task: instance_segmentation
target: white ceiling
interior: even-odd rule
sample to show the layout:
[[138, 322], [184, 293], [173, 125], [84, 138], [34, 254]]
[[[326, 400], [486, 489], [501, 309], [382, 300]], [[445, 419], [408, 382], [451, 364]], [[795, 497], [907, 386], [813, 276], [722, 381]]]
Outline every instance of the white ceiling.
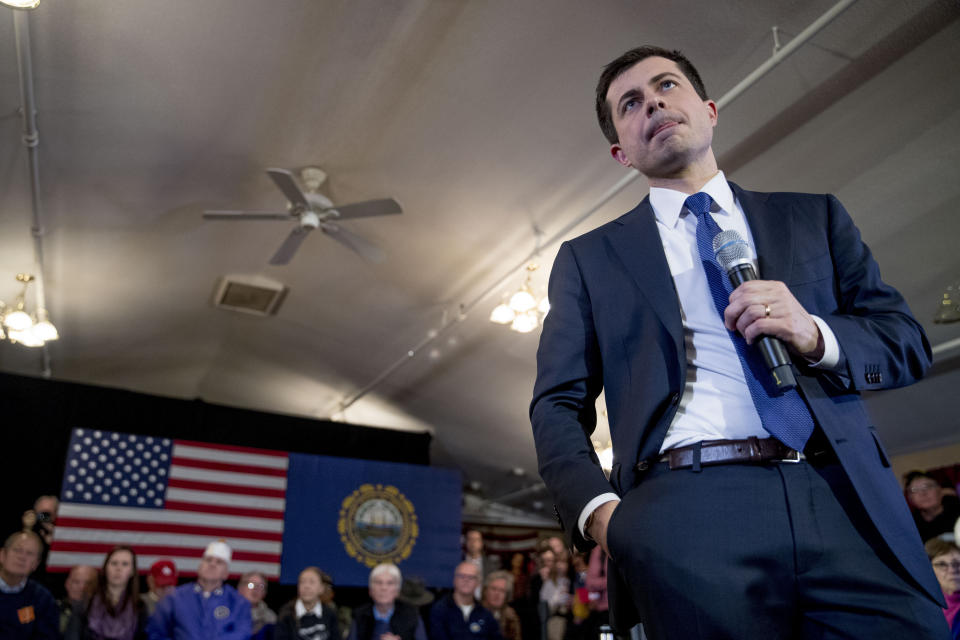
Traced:
[[[593, 116], [592, 89], [603, 64], [641, 42], [679, 47], [697, 64], [713, 97], [720, 97], [772, 54], [774, 24], [784, 44], [832, 6], [832, 1], [747, 0], [646, 2], [555, 0], [548, 2], [480, 1], [150, 0], [61, 2], [46, 0], [30, 15], [41, 144], [41, 179], [48, 306], [63, 338], [50, 348], [53, 377], [289, 414], [330, 418], [341, 400], [366, 385], [518, 264], [535, 247], [535, 227], [550, 237], [581, 214], [624, 174], [609, 155]], [[943, 287], [960, 279], [960, 179], [960, 5], [953, 1], [860, 0], [722, 112], [714, 148], [727, 175], [748, 189], [833, 192], [848, 206], [889, 281], [902, 290], [936, 346], [960, 336], [960, 326], [930, 322]], [[486, 321], [500, 289], [338, 417], [356, 423], [434, 430], [434, 462], [459, 467], [495, 498], [536, 479], [536, 463], [526, 414], [535, 372], [536, 334], [520, 335]], [[392, 196], [404, 205], [404, 215], [344, 223], [387, 251], [387, 262], [372, 266], [320, 234], [311, 235], [288, 267], [266, 265], [291, 227], [281, 222], [204, 222], [205, 208], [281, 208], [285, 203], [262, 169], [269, 167], [321, 166], [330, 177], [323, 191], [337, 203]], [[0, 11], [0, 300], [16, 296], [15, 272], [31, 270], [30, 205], [11, 10]], [[930, 379], [910, 388], [869, 398], [877, 424], [894, 454], [958, 440], [956, 351], [947, 351]], [[210, 297], [217, 278], [229, 273], [266, 275], [291, 287], [278, 316], [258, 319], [213, 308]], [[569, 236], [622, 214], [643, 197], [647, 185], [638, 179]], [[40, 356], [9, 344], [0, 348], [0, 370], [38, 375]], [[542, 253], [535, 283], [542, 289], [556, 247]], [[524, 480], [507, 473], [513, 466], [528, 471]]]

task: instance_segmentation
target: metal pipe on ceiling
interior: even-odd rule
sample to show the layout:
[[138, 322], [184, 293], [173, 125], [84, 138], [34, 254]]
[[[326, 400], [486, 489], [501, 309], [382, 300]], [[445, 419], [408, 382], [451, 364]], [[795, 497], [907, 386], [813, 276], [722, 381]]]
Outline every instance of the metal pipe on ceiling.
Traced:
[[[632, 169], [600, 195], [592, 205], [543, 243], [538, 243], [536, 248], [515, 266], [506, 271], [504, 275], [467, 303], [461, 304], [456, 318], [444, 321], [439, 328], [429, 332], [426, 338], [420, 341], [359, 390], [345, 396], [336, 406], [332, 413], [336, 414], [348, 408], [378, 386], [392, 374], [414, 358], [421, 350], [432, 343], [461, 321], [475, 308], [510, 280], [545, 248], [561, 242], [571, 231], [598, 211], [625, 188], [641, 175]], [[802, 31], [794, 38], [717, 100], [718, 109], [727, 106], [835, 19], [858, 0], [841, 0]]]
[[[32, 63], [29, 21], [29, 11], [14, 10], [14, 29], [21, 97], [21, 112], [23, 123], [23, 131], [22, 140], [27, 150], [32, 208], [32, 218], [31, 233], [33, 240], [35, 267], [36, 307], [46, 311], [43, 241], [45, 231], [42, 223], [40, 191], [39, 142], [39, 133], [37, 125]], [[51, 375], [51, 362], [48, 346], [42, 346], [42, 375], [48, 379]]]

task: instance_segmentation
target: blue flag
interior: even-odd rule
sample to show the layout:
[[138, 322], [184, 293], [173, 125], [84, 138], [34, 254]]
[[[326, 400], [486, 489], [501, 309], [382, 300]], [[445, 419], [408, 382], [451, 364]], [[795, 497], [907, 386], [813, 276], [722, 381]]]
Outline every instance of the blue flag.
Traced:
[[338, 586], [367, 586], [370, 568], [384, 561], [397, 564], [404, 576], [418, 576], [429, 586], [449, 586], [454, 568], [461, 558], [460, 540], [461, 518], [461, 480], [458, 472], [415, 465], [291, 453], [288, 466], [280, 583], [296, 583], [299, 572], [307, 566], [317, 566], [331, 575]]

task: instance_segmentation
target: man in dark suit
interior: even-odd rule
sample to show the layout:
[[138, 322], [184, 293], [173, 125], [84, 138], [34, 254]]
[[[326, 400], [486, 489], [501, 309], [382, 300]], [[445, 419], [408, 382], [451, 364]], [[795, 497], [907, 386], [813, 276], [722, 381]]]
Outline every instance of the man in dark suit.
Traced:
[[[860, 391], [908, 385], [921, 377], [931, 362], [929, 343], [901, 296], [881, 280], [877, 266], [842, 204], [829, 195], [748, 192], [727, 181], [718, 169], [711, 145], [718, 112], [691, 63], [678, 52], [640, 46], [607, 65], [597, 87], [597, 113], [615, 159], [649, 178], [651, 194], [628, 214], [561, 246], [550, 279], [551, 310], [543, 327], [531, 415], [541, 475], [554, 497], [559, 518], [575, 546], [587, 549], [595, 540], [611, 555], [610, 600], [612, 622], [621, 634], [640, 620], [652, 638], [940, 638], [947, 632], [938, 611], [939, 591], [888, 460], [860, 400]], [[710, 254], [709, 238], [721, 230], [736, 230], [755, 253], [752, 262], [760, 277], [732, 289]], [[777, 337], [787, 347], [798, 382], [795, 389], [779, 389], [758, 361], [755, 342], [763, 335]], [[588, 438], [596, 423], [595, 401], [604, 389], [615, 458], [608, 481]]]

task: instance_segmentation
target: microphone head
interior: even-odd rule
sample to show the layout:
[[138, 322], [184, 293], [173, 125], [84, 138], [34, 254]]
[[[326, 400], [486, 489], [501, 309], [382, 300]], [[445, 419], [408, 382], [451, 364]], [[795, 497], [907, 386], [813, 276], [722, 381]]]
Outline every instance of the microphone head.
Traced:
[[736, 230], [726, 230], [720, 232], [713, 238], [712, 245], [716, 260], [725, 271], [729, 271], [734, 267], [740, 264], [749, 263], [751, 258], [751, 251], [749, 246]]

